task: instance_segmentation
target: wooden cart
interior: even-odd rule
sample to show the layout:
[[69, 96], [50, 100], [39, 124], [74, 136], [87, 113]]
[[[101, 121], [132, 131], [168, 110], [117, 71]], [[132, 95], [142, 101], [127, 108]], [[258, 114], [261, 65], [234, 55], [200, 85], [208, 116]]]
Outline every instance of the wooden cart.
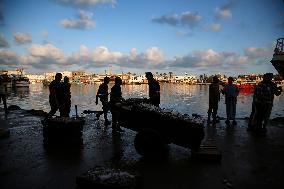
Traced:
[[137, 132], [134, 142], [135, 147], [138, 153], [143, 156], [153, 155], [164, 154], [168, 152], [168, 144], [172, 143], [184, 147], [189, 148], [193, 150], [198, 150], [202, 141], [204, 137], [204, 122], [201, 118], [189, 116], [190, 115], [176, 113], [156, 107], [150, 104], [147, 99], [129, 99], [116, 105], [116, 109], [120, 112], [119, 121], [120, 126], [130, 129]]

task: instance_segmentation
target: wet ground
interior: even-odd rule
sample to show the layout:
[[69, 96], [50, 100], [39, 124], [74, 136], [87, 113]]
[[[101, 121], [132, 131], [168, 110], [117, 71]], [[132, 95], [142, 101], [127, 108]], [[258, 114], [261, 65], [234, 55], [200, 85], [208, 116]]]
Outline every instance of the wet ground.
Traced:
[[246, 131], [247, 120], [239, 119], [237, 126], [226, 127], [223, 120], [215, 127], [205, 127], [207, 137], [215, 139], [218, 147], [222, 154], [222, 162], [195, 161], [191, 159], [191, 150], [171, 144], [169, 158], [162, 161], [146, 160], [136, 153], [133, 143], [136, 132], [127, 129], [120, 135], [112, 135], [111, 128], [103, 126], [103, 120], [95, 120], [95, 115], [87, 115], [83, 133], [84, 144], [79, 150], [71, 147], [57, 150], [44, 150], [42, 132], [41, 117], [34, 116], [27, 114], [22, 110], [11, 111], [6, 119], [1, 109], [0, 114], [0, 128], [10, 128], [10, 137], [0, 140], [0, 189], [7, 189], [20, 188], [37, 189], [76, 188], [76, 177], [90, 169], [97, 166], [120, 168], [139, 175], [140, 179], [138, 188], [180, 188], [238, 188], [242, 189], [249, 188], [282, 188], [284, 184], [284, 122], [271, 122], [266, 136], [257, 136]]

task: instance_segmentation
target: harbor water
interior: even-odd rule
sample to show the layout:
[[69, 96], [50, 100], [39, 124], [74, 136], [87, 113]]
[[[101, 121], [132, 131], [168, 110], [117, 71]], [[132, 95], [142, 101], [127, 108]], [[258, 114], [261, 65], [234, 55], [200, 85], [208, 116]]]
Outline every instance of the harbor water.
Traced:
[[[161, 83], [161, 103], [160, 107], [179, 112], [183, 114], [198, 114], [203, 116], [207, 116], [209, 87], [207, 85], [191, 85], [181, 84]], [[50, 110], [48, 95], [49, 97], [49, 88], [39, 83], [34, 84], [30, 84], [29, 87], [25, 87], [8, 90], [8, 94], [7, 105], [17, 105], [24, 109], [32, 109], [43, 110], [47, 112]], [[71, 111], [71, 115], [75, 115], [75, 110], [74, 106], [78, 105], [78, 113], [80, 114], [85, 110], [102, 110], [101, 102], [97, 106], [95, 103], [95, 98], [99, 85], [100, 84], [71, 84], [71, 98], [72, 104]], [[237, 118], [243, 118], [248, 117], [251, 111], [252, 95], [252, 91], [240, 91], [237, 104]], [[122, 91], [124, 99], [131, 98], [148, 98], [148, 84], [142, 84], [140, 85], [122, 85]], [[275, 96], [273, 109], [271, 114], [271, 118], [284, 116], [284, 92], [280, 96]], [[222, 94], [219, 105], [218, 114], [221, 117], [226, 117], [225, 110], [224, 97]], [[110, 90], [113, 84], [109, 84], [109, 92]]]

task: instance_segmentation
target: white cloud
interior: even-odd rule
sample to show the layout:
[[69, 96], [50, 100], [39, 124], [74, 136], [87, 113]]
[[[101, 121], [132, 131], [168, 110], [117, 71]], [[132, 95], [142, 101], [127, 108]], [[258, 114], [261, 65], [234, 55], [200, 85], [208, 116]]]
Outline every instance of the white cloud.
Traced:
[[51, 44], [40, 45], [38, 44], [33, 44], [28, 50], [29, 54], [34, 57], [45, 58], [54, 59], [62, 62], [63, 59], [64, 61], [64, 53], [62, 51]]
[[146, 49], [145, 53], [143, 53], [145, 60], [150, 62], [151, 63], [158, 64], [163, 62], [164, 60], [164, 56], [162, 52], [163, 51], [161, 51], [156, 47], [152, 47], [147, 49]]
[[210, 49], [206, 50], [197, 50], [193, 51], [187, 55], [180, 57], [175, 57], [175, 58], [169, 66], [172, 67], [193, 68], [203, 68], [212, 69], [213, 67], [218, 68], [220, 68], [224, 66], [237, 66], [242, 65], [248, 63], [248, 58], [245, 56], [239, 55], [233, 52], [219, 52], [213, 50], [213, 49]]
[[30, 33], [22, 32], [14, 32], [13, 35], [14, 41], [19, 44], [31, 43], [30, 42], [32, 41], [32, 37]]
[[92, 53], [92, 60], [95, 62], [100, 62], [115, 63], [119, 62], [119, 61], [122, 57], [123, 56], [122, 53], [118, 52], [110, 52], [108, 48], [103, 46], [99, 46], [94, 49]]
[[66, 69], [74, 67], [87, 70], [102, 67], [106, 67], [111, 64], [127, 68], [146, 69], [152, 68], [159, 69], [187, 69], [185, 68], [204, 70], [223, 70], [225, 69], [232, 70], [236, 69], [243, 70], [248, 66], [261, 65], [265, 66], [270, 59], [273, 52], [271, 47], [258, 48], [254, 47], [245, 48], [243, 54], [239, 54], [234, 52], [223, 51], [219, 52], [213, 49], [201, 50], [195, 50], [183, 56], [176, 57], [172, 59], [165, 59], [164, 53], [157, 47], [150, 47], [139, 53], [135, 48], [130, 49], [129, 53], [124, 53], [116, 51], [112, 51], [105, 46], [99, 46], [93, 49], [89, 49], [86, 45], [81, 45], [79, 49], [71, 54], [66, 54], [59, 48], [51, 44], [32, 44], [27, 50], [26, 55], [20, 55], [12, 51], [5, 49], [0, 49], [0, 64], [4, 66], [15, 67], [19, 65], [24, 65], [31, 68], [42, 70], [52, 67], [56, 67]]
[[65, 28], [82, 29], [88, 29], [93, 28], [95, 27], [95, 23], [92, 19], [93, 13], [87, 11], [81, 10], [80, 9], [79, 14], [77, 19], [70, 18], [72, 19], [65, 19], [61, 21], [60, 20], [60, 25]]
[[118, 3], [117, 2], [116, 0], [54, 0], [54, 1], [64, 5], [76, 7], [83, 7], [81, 8], [86, 7], [84, 8], [88, 7], [92, 7], [102, 4], [109, 4], [113, 6], [114, 6]]
[[0, 48], [5, 48], [9, 47], [9, 45], [3, 34], [0, 33]]
[[244, 50], [244, 54], [250, 58], [259, 58], [264, 56], [268, 56], [273, 54], [272, 47], [271, 49], [269, 48], [262, 48], [252, 47], [248, 47], [250, 48], [245, 48]]
[[220, 31], [221, 27], [221, 25], [217, 23], [212, 23], [208, 25], [207, 30], [210, 31], [216, 32]]

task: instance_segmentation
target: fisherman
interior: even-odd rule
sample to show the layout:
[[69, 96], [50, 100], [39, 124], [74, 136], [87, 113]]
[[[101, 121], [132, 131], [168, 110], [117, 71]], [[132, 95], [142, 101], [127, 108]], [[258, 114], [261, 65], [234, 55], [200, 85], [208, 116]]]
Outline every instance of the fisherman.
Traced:
[[233, 84], [233, 79], [234, 78], [230, 77], [228, 79], [228, 84], [226, 84], [221, 92], [225, 95], [225, 99], [226, 109], [227, 118], [225, 122], [228, 126], [230, 124], [230, 120], [233, 120], [232, 124], [235, 125], [237, 125], [237, 123], [235, 120], [236, 111], [237, 97], [239, 93], [239, 90], [236, 85]]
[[153, 78], [153, 74], [150, 72], [146, 72], [146, 77], [148, 81], [149, 89], [149, 93], [150, 103], [155, 106], [159, 107], [160, 101], [160, 86], [158, 81], [157, 81]]
[[267, 132], [267, 131], [266, 127], [270, 116], [273, 105], [274, 97], [274, 95], [278, 96], [282, 93], [282, 88], [277, 86], [273, 81], [272, 83], [273, 74], [271, 73], [265, 73], [263, 77], [263, 81], [259, 83], [254, 92], [254, 115], [253, 115], [250, 127], [248, 129], [249, 131], [254, 129], [258, 132]]
[[51, 108], [51, 109], [46, 118], [51, 118], [56, 112], [59, 108], [60, 114], [60, 116], [63, 116], [64, 114], [64, 97], [61, 83], [62, 75], [61, 73], [56, 73], [55, 78], [50, 84], [49, 87], [50, 94], [49, 95], [49, 101]]
[[123, 131], [120, 127], [120, 126], [118, 122], [119, 115], [120, 113], [115, 104], [120, 102], [123, 101], [121, 89], [122, 81], [120, 77], [116, 77], [115, 80], [115, 85], [111, 88], [110, 99], [110, 110], [112, 114], [112, 131], [115, 132], [123, 132]]
[[7, 105], [6, 101], [6, 98], [7, 86], [4, 81], [4, 79], [1, 75], [0, 78], [0, 104], [2, 99], [4, 107], [4, 109], [6, 116], [8, 113]]
[[62, 88], [64, 96], [64, 115], [62, 116], [66, 117], [69, 117], [71, 105], [71, 90], [70, 92], [71, 84], [69, 83], [69, 79], [66, 75], [64, 78], [64, 82], [62, 84]]
[[100, 98], [101, 103], [102, 103], [105, 122], [105, 125], [109, 125], [111, 123], [108, 121], [107, 114], [109, 109], [108, 98], [108, 84], [110, 80], [110, 78], [106, 76], [104, 79], [104, 81], [99, 87], [98, 92], [97, 90], [96, 101], [96, 106], [98, 103], [98, 98]]
[[216, 119], [218, 108], [218, 104], [220, 100], [219, 80], [217, 76], [214, 76], [212, 80], [212, 82], [209, 86], [209, 101], [208, 118], [208, 122], [206, 123], [210, 124], [210, 121], [211, 115], [212, 113], [213, 121], [213, 125], [216, 124]]

